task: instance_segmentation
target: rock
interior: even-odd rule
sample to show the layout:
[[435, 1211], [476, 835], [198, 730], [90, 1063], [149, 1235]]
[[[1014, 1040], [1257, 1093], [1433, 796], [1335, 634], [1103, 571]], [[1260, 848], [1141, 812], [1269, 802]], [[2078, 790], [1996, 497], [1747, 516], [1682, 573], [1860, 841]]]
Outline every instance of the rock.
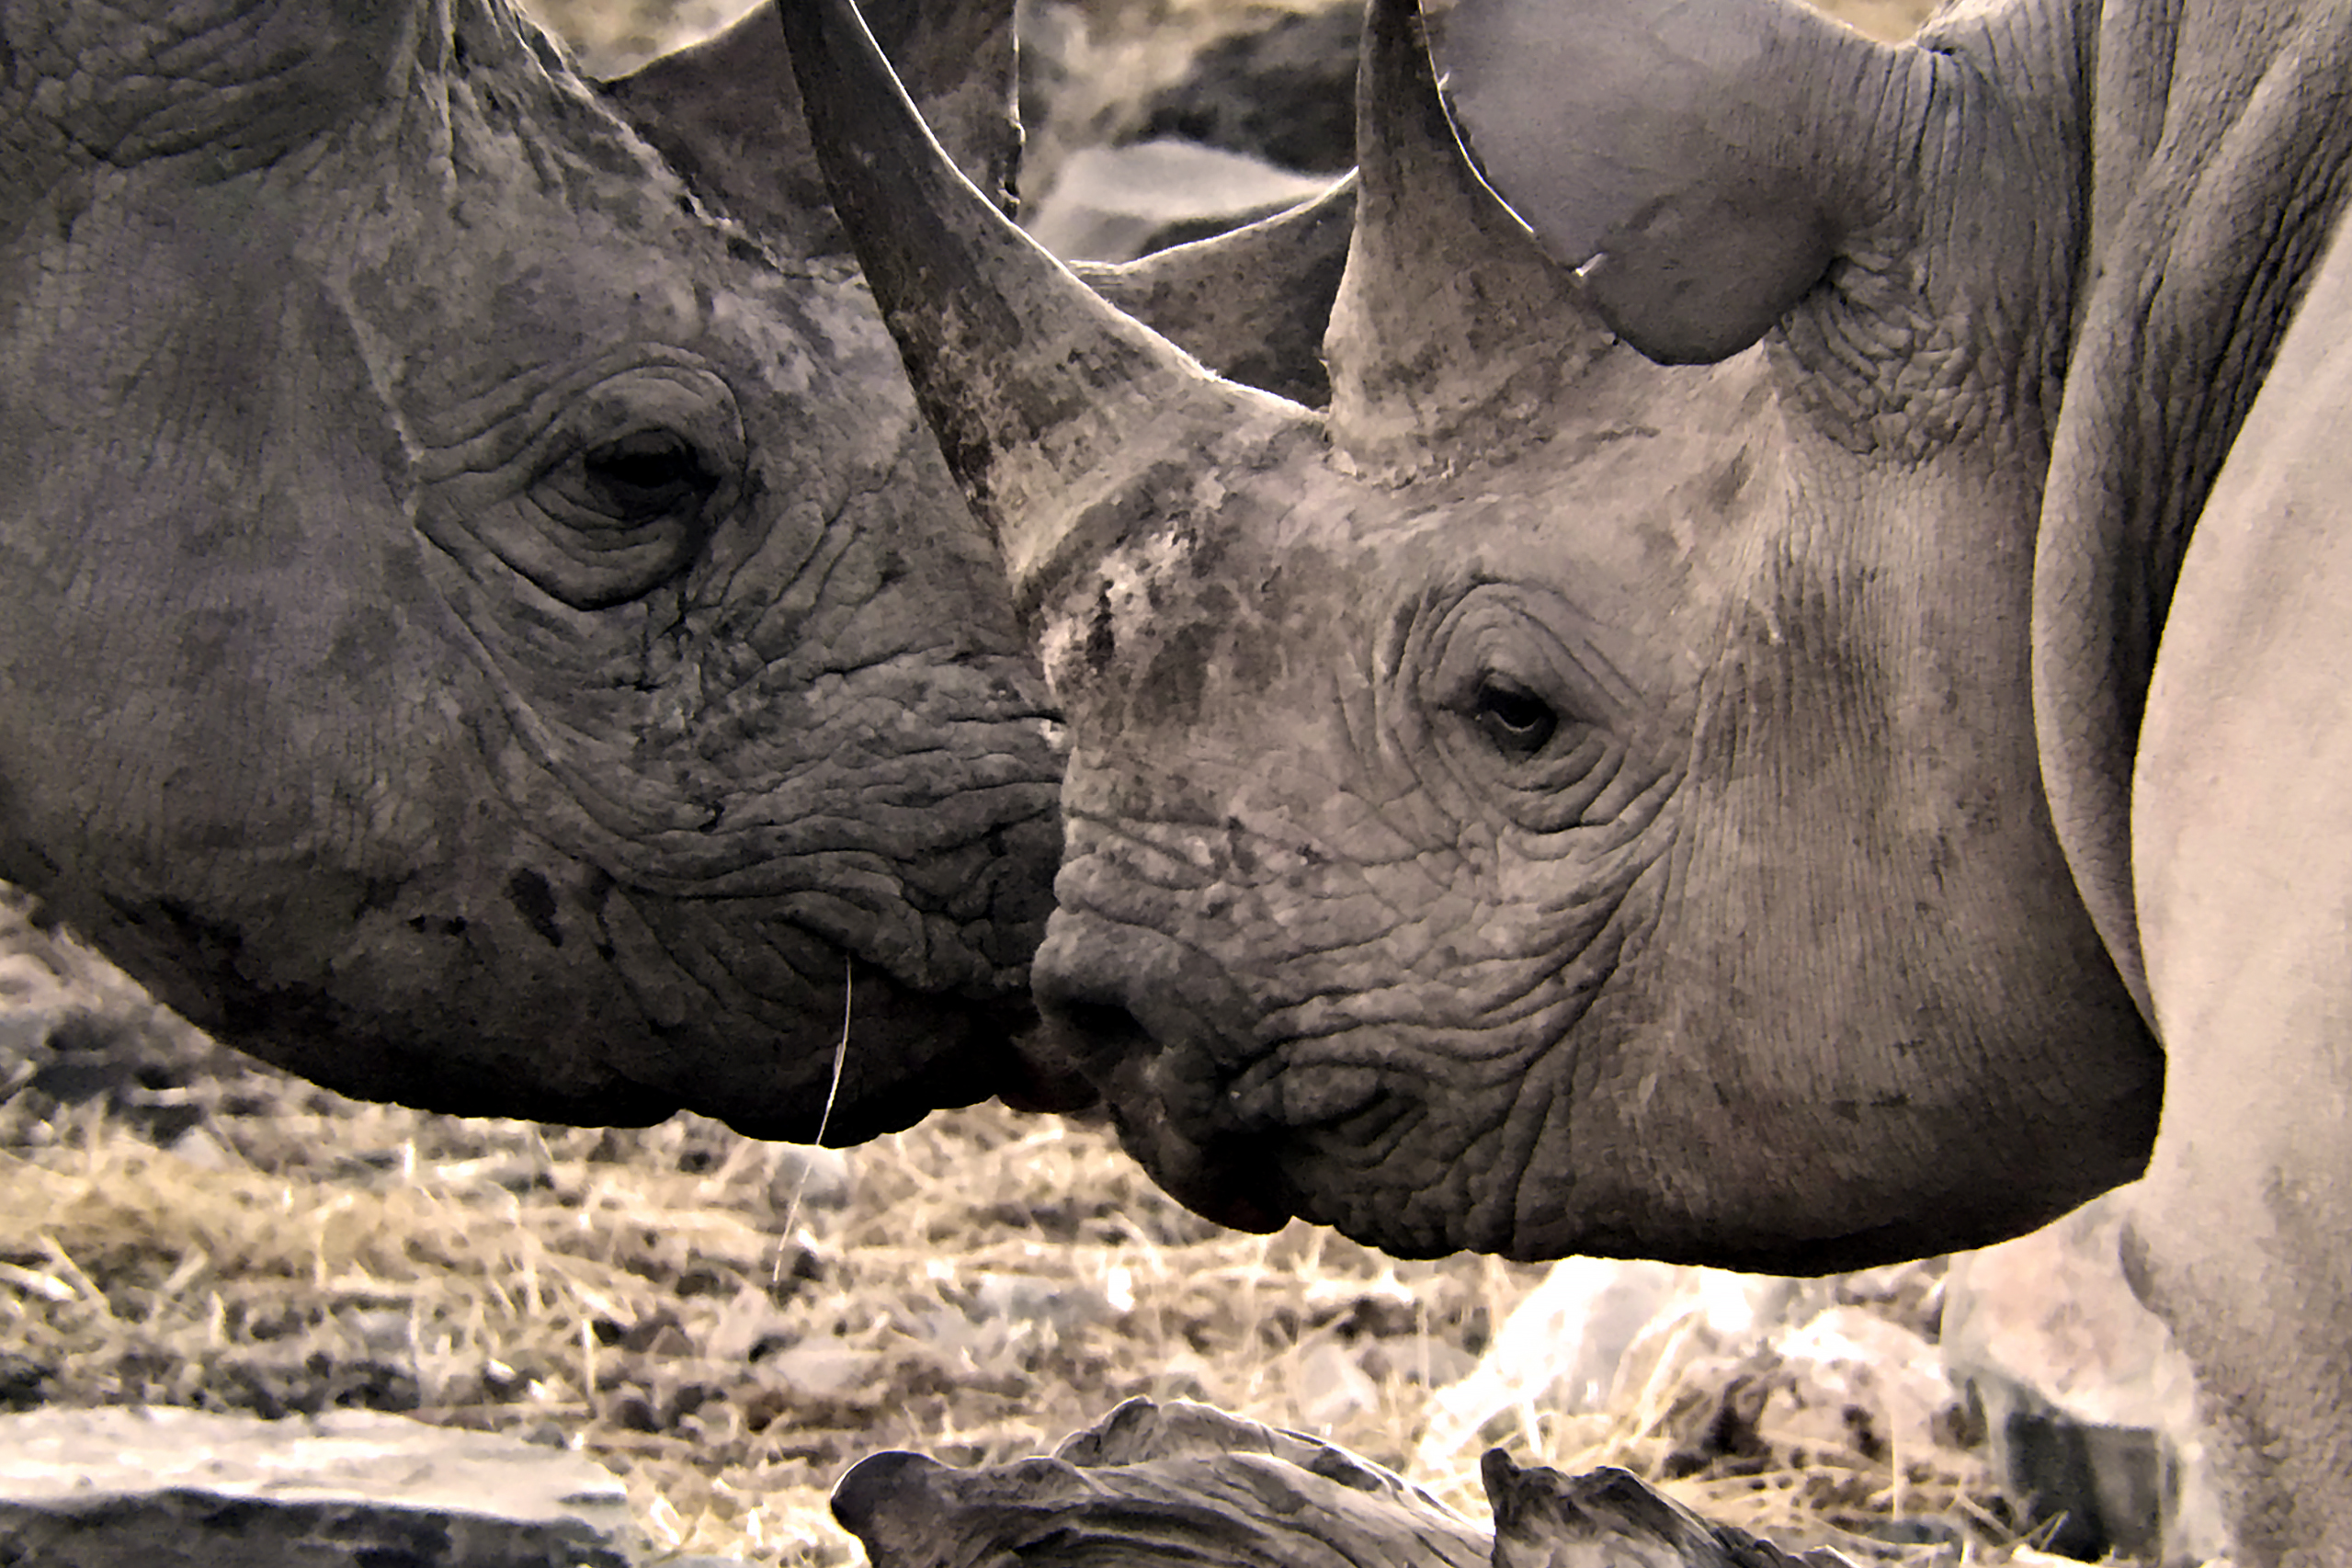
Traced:
[[1291, 1417], [1310, 1426], [1328, 1428], [1337, 1426], [1364, 1412], [1378, 1409], [1381, 1395], [1379, 1386], [1365, 1369], [1358, 1353], [1341, 1344], [1327, 1340], [1310, 1347], [1301, 1358], [1296, 1373], [1297, 1388], [1290, 1407]]
[[[1354, 165], [1354, 75], [1363, 7], [1352, 0], [1321, 0], [1312, 5], [1190, 6], [1155, 14], [1148, 25], [1075, 0], [1019, 0], [1021, 113], [1025, 134], [1020, 180], [1025, 222], [1068, 199], [1059, 191], [1074, 159], [1090, 150], [1116, 150], [1168, 140], [1228, 153], [1248, 164], [1321, 177], [1324, 185]], [[1094, 251], [1058, 254], [1108, 259]]]
[[761, 1359], [762, 1369], [801, 1401], [845, 1400], [873, 1385], [886, 1369], [886, 1357], [880, 1351], [816, 1342], [793, 1346]]
[[1115, 1317], [1117, 1312], [1105, 1290], [1094, 1286], [1045, 1276], [990, 1271], [979, 1275], [966, 1315], [975, 1324], [999, 1320], [1014, 1324], [1033, 1325], [1057, 1336], [1077, 1333]]
[[1260, 26], [1214, 42], [1198, 52], [1184, 78], [1147, 96], [1137, 108], [1140, 139], [1175, 136], [1327, 176], [1343, 173], [1356, 163], [1354, 88], [1363, 16], [1359, 5], [1337, 4], [1265, 16]]
[[801, 1332], [796, 1321], [766, 1290], [745, 1286], [720, 1312], [704, 1338], [703, 1353], [716, 1361], [730, 1363], [756, 1361], [787, 1349], [798, 1342]]
[[851, 1203], [856, 1190], [854, 1165], [850, 1154], [842, 1150], [814, 1145], [773, 1144], [768, 1186], [770, 1202], [779, 1216], [840, 1210]]
[[1572, 1257], [1561, 1262], [1513, 1309], [1473, 1370], [1437, 1397], [1416, 1462], [1432, 1471], [1449, 1466], [1494, 1418], [1531, 1403], [1574, 1415], [1613, 1408], [1631, 1392], [1634, 1379], [1648, 1376], [1678, 1331], [1682, 1357], [1715, 1354], [1735, 1358], [1758, 1351], [1767, 1335], [1790, 1320], [1801, 1301], [1810, 1306], [1822, 1297], [1818, 1287], [1782, 1278], [1637, 1261]]
[[2124, 1276], [2117, 1246], [2134, 1188], [2121, 1188], [2023, 1238], [1954, 1258], [1946, 1283], [1941, 1349], [1950, 1378], [1983, 1406], [1995, 1475], [2027, 1518], [2051, 1525], [2051, 1549], [2089, 1561], [2109, 1551], [2170, 1563], [2202, 1562], [2225, 1551], [2227, 1537], [2198, 1420], [2193, 1374], [2162, 1322], [2142, 1305]]
[[1851, 1568], [1849, 1559], [1824, 1547], [1793, 1557], [1734, 1527], [1712, 1525], [1621, 1470], [1604, 1469], [1572, 1477], [1545, 1467], [1518, 1467], [1499, 1449], [1485, 1454], [1481, 1468], [1495, 1522], [1492, 1568]]
[[401, 1417], [352, 1410], [277, 1422], [182, 1409], [40, 1410], [0, 1417], [0, 1561], [19, 1568], [358, 1568], [394, 1563], [421, 1568], [627, 1568], [646, 1554], [619, 1480], [580, 1455], [502, 1436], [428, 1426]]
[[1299, 173], [1259, 159], [1170, 137], [1119, 148], [1087, 148], [1071, 155], [1049, 193], [1024, 220], [1031, 236], [1063, 259], [1119, 262], [1225, 232], [1323, 194], [1331, 179]]
[[1911, 1329], [1859, 1307], [1835, 1306], [1822, 1312], [1774, 1346], [1785, 1410], [1768, 1402], [1763, 1417], [1767, 1436], [1782, 1447], [1849, 1448], [1875, 1460], [1921, 1453], [1934, 1441], [1932, 1421], [1951, 1401], [1937, 1348]]

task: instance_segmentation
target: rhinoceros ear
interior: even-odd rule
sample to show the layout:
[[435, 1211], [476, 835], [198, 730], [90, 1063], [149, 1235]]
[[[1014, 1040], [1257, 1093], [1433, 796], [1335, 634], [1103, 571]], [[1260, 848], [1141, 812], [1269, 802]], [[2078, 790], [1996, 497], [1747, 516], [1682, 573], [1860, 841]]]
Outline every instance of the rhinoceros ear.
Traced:
[[[760, 5], [716, 35], [603, 85], [608, 97], [699, 193], [793, 255], [846, 250], [847, 242], [829, 209], [824, 177], [811, 144], [774, 5]], [[1007, 210], [1021, 135], [1015, 109], [1013, 0], [877, 0], [870, 25], [934, 131], [963, 172]]]
[[1661, 362], [1711, 362], [1752, 344], [1823, 276], [1846, 237], [1864, 224], [1893, 182], [1891, 158], [1866, 111], [1886, 101], [1903, 51], [1878, 45], [1793, 0], [1431, 0], [1427, 6], [1449, 104], [1484, 176], [1559, 259], [1583, 270], [1603, 315], [1633, 346]]
[[1345, 266], [1358, 203], [1357, 177], [1342, 177], [1323, 196], [1236, 230], [1119, 264], [1077, 262], [1071, 270], [1103, 298], [1178, 345], [1219, 375], [1313, 408], [1328, 403], [1332, 387], [1323, 356], [1324, 336]]

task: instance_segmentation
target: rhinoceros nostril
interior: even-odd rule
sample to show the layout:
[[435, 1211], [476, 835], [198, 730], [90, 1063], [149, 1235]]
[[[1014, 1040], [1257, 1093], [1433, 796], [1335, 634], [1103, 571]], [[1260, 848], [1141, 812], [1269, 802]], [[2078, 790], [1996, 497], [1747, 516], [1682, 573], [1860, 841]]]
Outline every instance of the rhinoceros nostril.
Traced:
[[1073, 1001], [1053, 1009], [1062, 1026], [1090, 1056], [1098, 1053], [1125, 1052], [1126, 1049], [1148, 1041], [1149, 1033], [1124, 1006], [1113, 1002]]
[[1062, 1059], [1100, 1088], [1105, 1088], [1122, 1064], [1153, 1056], [1159, 1048], [1152, 1033], [1125, 1005], [1114, 1000], [1067, 997], [1057, 1000], [1040, 1000], [1047, 1035]]

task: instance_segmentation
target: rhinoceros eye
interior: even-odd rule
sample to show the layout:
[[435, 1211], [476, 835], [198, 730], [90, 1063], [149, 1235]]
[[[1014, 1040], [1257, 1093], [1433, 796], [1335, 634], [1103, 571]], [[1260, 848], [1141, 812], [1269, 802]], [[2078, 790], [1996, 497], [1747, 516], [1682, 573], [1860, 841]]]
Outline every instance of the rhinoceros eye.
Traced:
[[743, 494], [747, 464], [743, 424], [730, 387], [713, 374], [682, 365], [636, 369], [601, 379], [576, 392], [565, 388], [528, 460], [536, 470], [517, 509], [479, 508], [494, 548], [524, 576], [567, 605], [588, 610], [614, 606], [645, 594], [688, 564]]
[[1492, 676], [1481, 681], [1474, 699], [1472, 716], [1480, 730], [1500, 753], [1514, 759], [1530, 757], [1542, 749], [1558, 727], [1558, 715], [1547, 702], [1533, 694]]
[[687, 438], [673, 430], [656, 429], [635, 432], [587, 449], [580, 455], [581, 500], [623, 525], [643, 524], [667, 517], [699, 512], [720, 486], [721, 476]]

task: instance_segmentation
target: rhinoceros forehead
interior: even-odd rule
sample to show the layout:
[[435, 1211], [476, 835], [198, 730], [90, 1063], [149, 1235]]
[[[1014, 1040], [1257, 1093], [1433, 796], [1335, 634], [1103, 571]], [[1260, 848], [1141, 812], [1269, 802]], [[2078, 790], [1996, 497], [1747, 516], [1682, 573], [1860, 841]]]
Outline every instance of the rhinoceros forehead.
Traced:
[[[665, 343], [721, 360], [742, 393], [797, 400], [826, 395], [828, 381], [901, 386], [903, 371], [847, 258], [806, 259], [781, 253], [702, 202], [665, 161], [585, 87], [497, 31], [498, 14], [465, 6], [456, 20], [462, 47], [432, 78], [443, 89], [408, 101], [398, 134], [407, 156], [387, 162], [363, 142], [339, 165], [306, 176], [307, 230], [322, 272], [347, 277], [355, 321], [381, 339], [387, 382], [415, 403], [461, 402], [493, 389], [525, 347], [542, 359], [592, 357], [623, 342]], [[340, 205], [339, 222], [320, 222], [322, 199]]]
[[1226, 494], [1221, 506], [1146, 521], [1065, 583], [1041, 612], [1040, 653], [1058, 698], [1072, 705], [1080, 750], [1135, 722], [1194, 724], [1205, 693], [1232, 684], [1251, 700], [1286, 678], [1340, 692], [1396, 676], [1402, 630], [1482, 583], [1527, 586], [1649, 699], [1684, 690], [1695, 680], [1699, 649], [1733, 578], [1740, 514], [1753, 509], [1754, 465], [1735, 443], [1684, 464], [1688, 473], [1640, 473], [1644, 451], [1693, 456], [1639, 427], [1596, 444], [1562, 443], [1544, 460], [1393, 489], [1323, 468], [1270, 494], [1246, 486]]
[[[364, 228], [347, 257], [328, 269], [347, 272], [352, 313], [395, 396], [419, 412], [497, 397], [502, 387], [545, 366], [602, 358], [629, 344], [664, 346], [710, 360], [746, 396], [798, 403], [843, 384], [892, 386], [900, 373], [886, 336], [854, 279], [822, 268], [811, 276], [788, 276], [720, 222], [672, 211], [669, 233], [642, 234], [601, 213], [575, 213], [528, 197], [470, 222], [460, 214], [409, 215], [381, 228]], [[569, 246], [607, 259], [598, 266], [543, 267], [537, 255]], [[579, 238], [583, 227], [607, 229], [593, 252]]]

